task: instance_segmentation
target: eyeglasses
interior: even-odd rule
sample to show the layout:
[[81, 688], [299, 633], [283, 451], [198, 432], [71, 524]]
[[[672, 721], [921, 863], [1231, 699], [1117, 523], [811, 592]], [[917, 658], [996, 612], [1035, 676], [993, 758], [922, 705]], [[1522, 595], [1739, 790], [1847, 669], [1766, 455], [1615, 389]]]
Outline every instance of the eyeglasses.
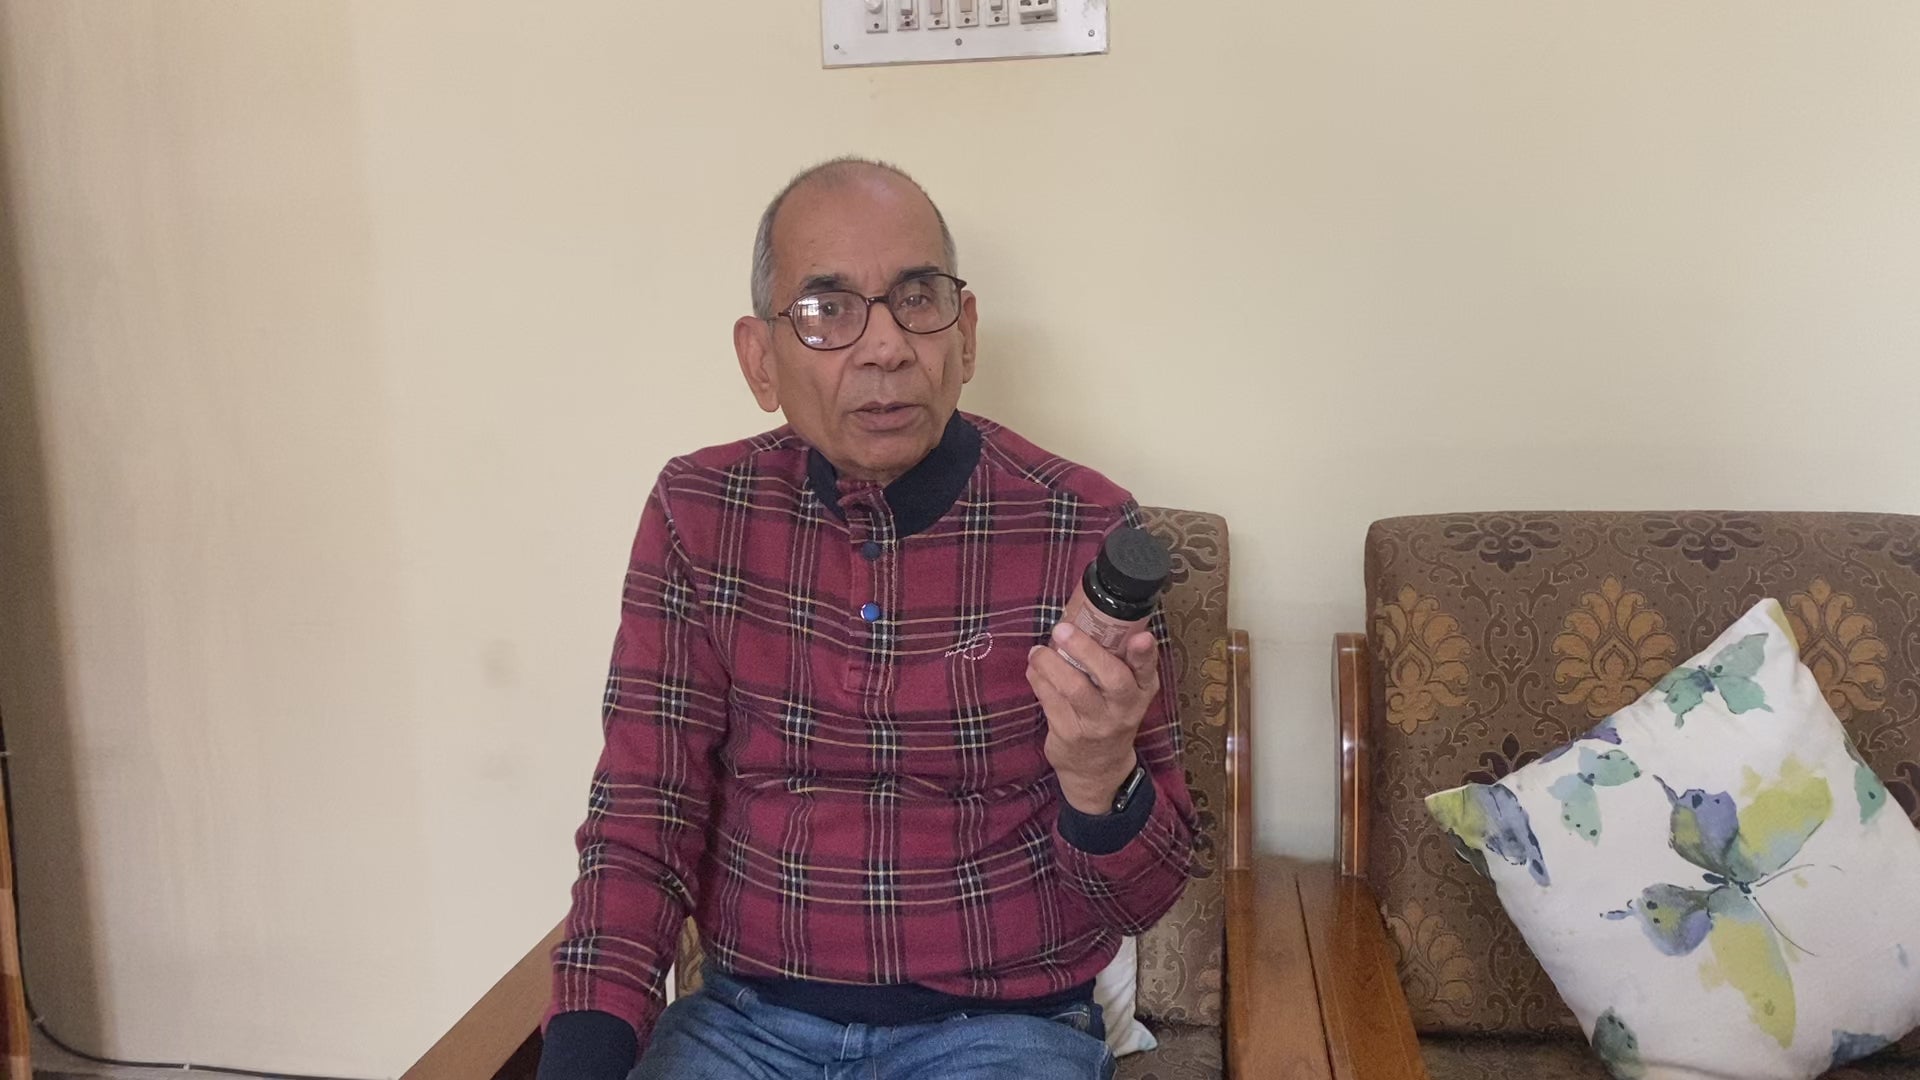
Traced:
[[802, 344], [814, 350], [829, 351], [852, 347], [865, 333], [873, 304], [884, 304], [903, 331], [924, 335], [942, 332], [957, 323], [961, 310], [961, 291], [967, 283], [951, 275], [935, 273], [910, 277], [893, 286], [884, 296], [867, 297], [853, 291], [835, 290], [804, 295], [773, 318], [788, 318]]

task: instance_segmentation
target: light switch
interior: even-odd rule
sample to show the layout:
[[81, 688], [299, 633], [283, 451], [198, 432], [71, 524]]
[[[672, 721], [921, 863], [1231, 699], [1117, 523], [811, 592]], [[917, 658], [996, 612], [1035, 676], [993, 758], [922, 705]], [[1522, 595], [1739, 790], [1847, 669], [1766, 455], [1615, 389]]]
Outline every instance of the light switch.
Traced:
[[1109, 0], [819, 0], [821, 24], [819, 43], [823, 68], [839, 68], [900, 64], [943, 63], [1022, 58], [1102, 55], [1108, 52]]
[[1018, 4], [1021, 23], [1026, 24], [1055, 20], [1058, 15], [1056, 0], [1018, 0]]

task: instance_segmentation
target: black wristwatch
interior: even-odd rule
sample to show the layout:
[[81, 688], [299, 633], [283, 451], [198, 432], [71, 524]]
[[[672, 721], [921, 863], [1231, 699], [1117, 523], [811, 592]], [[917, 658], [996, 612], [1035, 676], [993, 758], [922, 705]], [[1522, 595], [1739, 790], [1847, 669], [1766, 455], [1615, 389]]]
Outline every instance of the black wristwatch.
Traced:
[[1137, 764], [1133, 771], [1117, 791], [1112, 805], [1111, 814], [1121, 814], [1127, 809], [1148, 777], [1148, 773], [1145, 765]]

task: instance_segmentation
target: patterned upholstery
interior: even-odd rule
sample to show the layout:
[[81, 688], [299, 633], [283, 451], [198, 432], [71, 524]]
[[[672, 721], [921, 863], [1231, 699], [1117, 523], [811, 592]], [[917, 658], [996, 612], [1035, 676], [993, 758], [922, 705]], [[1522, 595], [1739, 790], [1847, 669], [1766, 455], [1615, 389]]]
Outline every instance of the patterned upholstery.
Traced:
[[[1221, 1025], [1223, 1016], [1225, 898], [1223, 877], [1227, 714], [1229, 679], [1227, 605], [1228, 557], [1226, 521], [1215, 515], [1153, 507], [1143, 508], [1144, 526], [1167, 541], [1173, 552], [1173, 580], [1162, 602], [1179, 672], [1177, 694], [1187, 778], [1199, 827], [1194, 863], [1196, 875], [1173, 910], [1139, 940], [1138, 1015], [1161, 1036], [1162, 1049], [1122, 1059], [1121, 1076], [1170, 1080], [1218, 1080], [1222, 1075]], [[686, 921], [675, 966], [676, 992], [684, 996], [698, 989], [703, 955], [694, 924]]]
[[[1422, 1040], [1421, 1051], [1432, 1080], [1609, 1080], [1609, 1074], [1581, 1040], [1474, 1037], [1435, 1037]], [[1823, 1080], [1920, 1080], [1920, 1063], [1874, 1058], [1828, 1073]]]
[[[1416, 1026], [1425, 1034], [1578, 1038], [1579, 1028], [1498, 904], [1490, 886], [1459, 859], [1422, 808], [1423, 795], [1469, 781], [1494, 782], [1636, 698], [1764, 595], [1783, 602], [1807, 663], [1858, 745], [1909, 815], [1920, 821], [1920, 518], [1863, 513], [1485, 513], [1405, 518], [1376, 522], [1365, 545], [1373, 687], [1372, 828], [1368, 871], [1394, 944]], [[1514, 1040], [1435, 1042], [1428, 1050], [1434, 1077], [1595, 1077], [1580, 1043]], [[1917, 1075], [1859, 1070], [1859, 1076]], [[1568, 1045], [1580, 1052], [1556, 1065]]]
[[1160, 1045], [1155, 1051], [1119, 1058], [1116, 1080], [1219, 1080], [1224, 1074], [1222, 1028], [1205, 1025], [1157, 1024], [1152, 1026]]
[[1174, 582], [1162, 602], [1180, 673], [1177, 693], [1187, 779], [1199, 827], [1194, 862], [1196, 876], [1171, 912], [1139, 939], [1139, 1016], [1148, 1021], [1219, 1026], [1223, 1019], [1225, 896], [1223, 877], [1228, 687], [1228, 551], [1226, 522], [1218, 516], [1148, 507], [1145, 511], [1147, 527], [1168, 542], [1174, 553]]

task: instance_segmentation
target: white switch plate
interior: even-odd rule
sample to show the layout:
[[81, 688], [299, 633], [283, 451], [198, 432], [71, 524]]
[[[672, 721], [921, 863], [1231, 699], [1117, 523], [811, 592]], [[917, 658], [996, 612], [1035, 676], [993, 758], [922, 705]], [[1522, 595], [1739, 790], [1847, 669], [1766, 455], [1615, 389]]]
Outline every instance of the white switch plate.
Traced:
[[1057, 17], [1057, 0], [1016, 0], [1022, 23], [1027, 23], [1051, 20]]
[[[881, 15], [889, 31], [869, 32], [873, 16], [866, 0], [821, 0], [822, 62], [826, 68], [1009, 58], [1101, 54], [1108, 52], [1108, 0], [1055, 0], [1056, 19], [1024, 23], [1006, 16], [1016, 9], [1017, 0], [1006, 0], [996, 16], [1004, 21], [996, 24], [992, 0], [976, 0], [975, 8], [981, 25], [934, 29], [926, 18], [916, 19], [917, 29], [899, 29], [903, 0], [886, 0]], [[960, 11], [958, 0], [945, 0], [944, 8], [957, 24]], [[927, 0], [904, 0], [920, 16], [927, 12]]]

